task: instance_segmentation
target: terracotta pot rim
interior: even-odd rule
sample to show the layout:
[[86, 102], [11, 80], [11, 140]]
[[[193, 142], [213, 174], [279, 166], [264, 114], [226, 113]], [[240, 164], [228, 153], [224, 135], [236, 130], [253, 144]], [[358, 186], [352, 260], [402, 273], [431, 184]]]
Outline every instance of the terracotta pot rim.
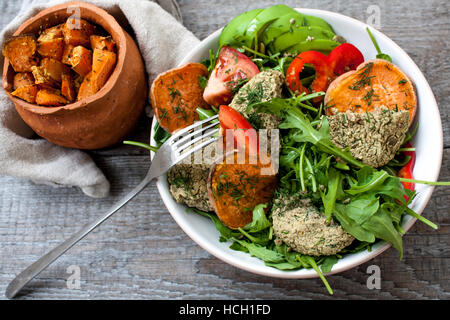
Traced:
[[126, 52], [126, 39], [125, 32], [113, 16], [103, 9], [88, 3], [77, 1], [72, 1], [50, 7], [41, 11], [21, 24], [18, 29], [14, 32], [14, 36], [22, 34], [24, 29], [34, 22], [40, 19], [44, 19], [58, 11], [65, 9], [70, 6], [76, 6], [87, 10], [94, 14], [104, 18], [105, 24], [97, 24], [104, 28], [108, 24], [117, 34], [119, 39], [114, 39], [120, 48], [117, 53], [117, 62], [115, 67], [109, 78], [103, 87], [98, 92], [93, 95], [78, 101], [62, 106], [52, 107], [40, 106], [36, 104], [32, 104], [13, 96], [7, 88], [7, 75], [10, 65], [9, 60], [5, 57], [3, 73], [3, 85], [4, 89], [10, 98], [14, 103], [19, 102], [27, 111], [38, 114], [56, 114], [60, 112], [73, 110], [84, 107], [92, 102], [102, 98], [114, 87], [119, 78], [119, 76], [124, 64]]

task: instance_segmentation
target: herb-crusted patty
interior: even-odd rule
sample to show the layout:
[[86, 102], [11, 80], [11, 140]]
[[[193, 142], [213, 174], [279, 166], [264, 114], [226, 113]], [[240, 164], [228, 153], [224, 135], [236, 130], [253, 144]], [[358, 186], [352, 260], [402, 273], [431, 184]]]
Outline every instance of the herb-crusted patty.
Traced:
[[231, 107], [240, 112], [250, 120], [250, 122], [259, 122], [256, 127], [270, 129], [277, 129], [282, 120], [277, 115], [261, 113], [255, 114], [251, 112], [247, 112], [248, 105], [258, 102], [266, 102], [275, 97], [281, 98], [282, 94], [282, 88], [285, 80], [283, 74], [276, 70], [264, 70], [256, 75], [237, 92], [230, 104]]
[[330, 137], [333, 143], [342, 148], [349, 148], [351, 154], [357, 159], [370, 166], [377, 168], [387, 164], [393, 158], [403, 142], [409, 127], [409, 115], [408, 111], [392, 111], [385, 107], [375, 109], [373, 112], [357, 113], [348, 111], [344, 113], [340, 113], [327, 117], [330, 125]]
[[274, 208], [272, 212], [273, 225], [273, 229], [278, 241], [280, 240], [286, 244], [293, 250], [302, 254], [315, 256], [328, 255], [334, 255], [352, 243], [354, 237], [349, 234], [338, 224], [332, 220], [329, 224], [324, 215], [316, 207], [311, 204], [309, 199], [301, 199], [293, 197], [289, 199], [277, 199], [274, 203]]
[[168, 181], [170, 186], [169, 191], [178, 203], [183, 203], [190, 207], [196, 208], [200, 210], [209, 212], [214, 210], [208, 198], [207, 183], [210, 169], [215, 159], [215, 144], [211, 144], [172, 167], [167, 174]]

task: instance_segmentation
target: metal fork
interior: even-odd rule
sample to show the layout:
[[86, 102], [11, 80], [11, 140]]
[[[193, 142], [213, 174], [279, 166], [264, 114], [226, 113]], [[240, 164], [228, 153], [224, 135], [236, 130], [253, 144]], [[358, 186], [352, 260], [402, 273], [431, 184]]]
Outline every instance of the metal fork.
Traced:
[[169, 138], [159, 149], [156, 153], [148, 171], [146, 176], [138, 186], [111, 207], [109, 211], [105, 213], [94, 221], [86, 225], [79, 231], [65, 241], [43, 256], [23, 271], [10, 282], [5, 292], [6, 297], [11, 299], [16, 296], [23, 287], [59, 257], [102, 223], [143, 190], [149, 183], [169, 170], [174, 165], [178, 163], [195, 152], [212, 143], [220, 138], [215, 136], [218, 132], [217, 123], [218, 114], [205, 120], [197, 122], [185, 128], [178, 131]]

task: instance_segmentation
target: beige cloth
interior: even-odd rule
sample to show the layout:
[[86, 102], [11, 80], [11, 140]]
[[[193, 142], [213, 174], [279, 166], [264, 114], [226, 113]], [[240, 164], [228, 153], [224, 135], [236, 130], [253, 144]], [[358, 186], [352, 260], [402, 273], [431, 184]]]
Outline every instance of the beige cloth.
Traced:
[[[103, 197], [108, 195], [110, 186], [108, 181], [87, 153], [78, 150], [60, 147], [52, 144], [43, 139], [36, 139], [33, 132], [21, 119], [3, 89], [0, 89], [0, 175], [6, 175], [30, 179], [38, 183], [50, 184], [56, 186], [78, 186], [87, 195], [93, 197]], [[175, 67], [185, 54], [195, 47], [200, 42], [197, 38], [157, 4], [146, 0], [95, 0], [86, 1], [103, 8], [115, 17], [121, 25], [129, 24], [134, 31], [137, 42], [144, 60], [149, 79], [149, 85], [158, 74], [168, 69]], [[53, 1], [46, 3], [35, 3], [30, 6], [23, 6], [24, 10], [0, 33], [0, 43], [14, 32], [23, 22], [43, 9], [65, 1]], [[0, 57], [0, 73], [3, 65], [3, 57]]]

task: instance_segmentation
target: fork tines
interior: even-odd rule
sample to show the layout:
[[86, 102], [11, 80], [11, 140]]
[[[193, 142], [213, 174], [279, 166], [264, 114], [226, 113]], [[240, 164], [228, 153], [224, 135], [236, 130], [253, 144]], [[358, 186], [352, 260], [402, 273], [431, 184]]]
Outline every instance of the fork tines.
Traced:
[[166, 143], [171, 144], [172, 148], [175, 153], [176, 157], [180, 157], [183, 159], [213, 142], [217, 141], [220, 137], [213, 137], [219, 132], [218, 125], [218, 114], [207, 119], [196, 122], [193, 124], [176, 132]]

